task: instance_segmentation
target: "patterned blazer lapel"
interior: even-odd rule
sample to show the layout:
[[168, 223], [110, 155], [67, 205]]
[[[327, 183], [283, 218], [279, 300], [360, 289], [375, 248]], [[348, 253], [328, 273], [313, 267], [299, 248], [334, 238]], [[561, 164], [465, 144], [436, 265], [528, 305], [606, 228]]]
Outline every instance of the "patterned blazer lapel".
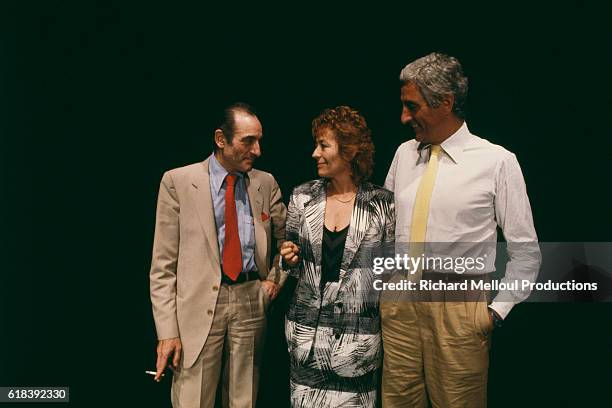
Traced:
[[352, 261], [357, 252], [366, 233], [369, 227], [370, 221], [370, 216], [369, 201], [371, 197], [371, 189], [369, 184], [362, 184], [359, 188], [351, 217], [351, 221], [347, 235], [340, 271], [340, 290], [350, 277], [348, 272]]
[[322, 242], [326, 201], [325, 184], [324, 180], [321, 180], [313, 185], [310, 193], [311, 199], [304, 204], [304, 215], [309, 231], [309, 239], [313, 257], [312, 261], [315, 266], [321, 265], [322, 247]]

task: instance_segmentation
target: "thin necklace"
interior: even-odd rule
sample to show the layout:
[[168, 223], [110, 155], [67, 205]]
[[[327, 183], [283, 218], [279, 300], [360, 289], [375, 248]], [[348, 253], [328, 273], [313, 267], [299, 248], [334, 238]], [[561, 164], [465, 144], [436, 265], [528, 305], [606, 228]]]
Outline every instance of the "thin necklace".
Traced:
[[352, 201], [356, 196], [356, 192], [349, 200], [345, 201], [341, 200], [335, 196], [333, 196], [331, 197], [338, 201], [342, 203], [348, 203]]

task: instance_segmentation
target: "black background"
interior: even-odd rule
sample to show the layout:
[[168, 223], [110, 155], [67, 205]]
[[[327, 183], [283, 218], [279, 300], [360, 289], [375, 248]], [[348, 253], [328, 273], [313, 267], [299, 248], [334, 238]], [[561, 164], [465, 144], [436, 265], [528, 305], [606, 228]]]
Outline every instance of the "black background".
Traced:
[[[148, 294], [148, 277], [157, 191], [162, 171], [204, 159], [210, 152], [215, 112], [238, 99], [255, 104], [264, 127], [263, 155], [256, 166], [274, 173], [287, 199], [292, 187], [316, 176], [311, 154], [310, 121], [324, 108], [344, 104], [357, 108], [368, 119], [377, 149], [374, 183], [382, 184], [397, 145], [410, 137], [399, 121], [399, 71], [409, 61], [436, 50], [460, 59], [470, 80], [468, 122], [472, 132], [507, 148], [517, 154], [525, 176], [540, 241], [610, 241], [609, 158], [609, 130], [611, 51], [605, 9], [594, 2], [580, 1], [545, 4], [506, 2], [448, 6], [442, 3], [382, 5], [292, 3], [213, 6], [166, 2], [4, 1], [0, 13], [0, 156], [2, 231], [0, 341], [0, 386], [70, 385], [72, 406], [169, 406], [169, 380], [157, 385], [142, 371], [154, 368], [156, 339]], [[558, 407], [608, 405], [612, 363], [612, 304], [522, 304], [513, 310], [502, 329], [494, 333], [490, 373], [489, 404], [493, 407]], [[265, 406], [287, 406], [286, 362], [278, 313], [273, 318], [261, 396]]]

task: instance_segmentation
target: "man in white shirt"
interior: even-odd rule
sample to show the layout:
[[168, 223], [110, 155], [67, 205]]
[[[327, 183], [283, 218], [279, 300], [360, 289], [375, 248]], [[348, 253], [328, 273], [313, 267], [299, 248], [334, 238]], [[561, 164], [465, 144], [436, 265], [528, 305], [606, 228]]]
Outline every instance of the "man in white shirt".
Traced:
[[[525, 279], [535, 282], [540, 263], [540, 255], [529, 202], [521, 169], [514, 154], [501, 147], [470, 133], [464, 118], [464, 107], [467, 94], [467, 80], [458, 59], [437, 53], [432, 53], [407, 65], [400, 73], [402, 112], [400, 121], [414, 131], [415, 139], [404, 143], [397, 149], [384, 186], [394, 192], [397, 216], [396, 241], [399, 245], [422, 241], [423, 255], [435, 247], [439, 255], [446, 248], [466, 247], [465, 253], [478, 252], [477, 245], [488, 246], [485, 268], [457, 271], [424, 268], [414, 272], [420, 278], [446, 282], [471, 282], [475, 280], [487, 280], [494, 269], [496, 228], [500, 227], [508, 244], [509, 260], [502, 283]], [[382, 330], [385, 354], [383, 366], [382, 395], [383, 407], [425, 407], [429, 403], [434, 407], [485, 407], [490, 338], [493, 327], [499, 326], [514, 305], [527, 297], [529, 293], [519, 289], [500, 292], [488, 305], [489, 291], [469, 291], [459, 300], [442, 295], [421, 297], [416, 301], [395, 301], [381, 303]]]

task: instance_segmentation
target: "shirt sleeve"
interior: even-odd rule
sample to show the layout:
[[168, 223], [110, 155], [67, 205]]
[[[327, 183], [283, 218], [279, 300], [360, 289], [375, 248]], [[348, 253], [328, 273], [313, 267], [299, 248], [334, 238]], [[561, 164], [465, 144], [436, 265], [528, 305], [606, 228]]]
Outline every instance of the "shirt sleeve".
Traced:
[[387, 175], [384, 185], [385, 188], [390, 191], [395, 192], [395, 178], [399, 157], [399, 151], [400, 149], [398, 148], [395, 154]]
[[[506, 266], [506, 273], [501, 282], [512, 282], [526, 280], [532, 282], [536, 281], [541, 261], [541, 256], [536, 232], [534, 226], [530, 204], [523, 175], [519, 164], [514, 154], [509, 153], [499, 165], [496, 174], [495, 214], [497, 223], [501, 229], [506, 240], [509, 260]], [[521, 290], [521, 284], [517, 290], [500, 291], [490, 306], [504, 319], [514, 305], [526, 299], [530, 295], [530, 290]]]

